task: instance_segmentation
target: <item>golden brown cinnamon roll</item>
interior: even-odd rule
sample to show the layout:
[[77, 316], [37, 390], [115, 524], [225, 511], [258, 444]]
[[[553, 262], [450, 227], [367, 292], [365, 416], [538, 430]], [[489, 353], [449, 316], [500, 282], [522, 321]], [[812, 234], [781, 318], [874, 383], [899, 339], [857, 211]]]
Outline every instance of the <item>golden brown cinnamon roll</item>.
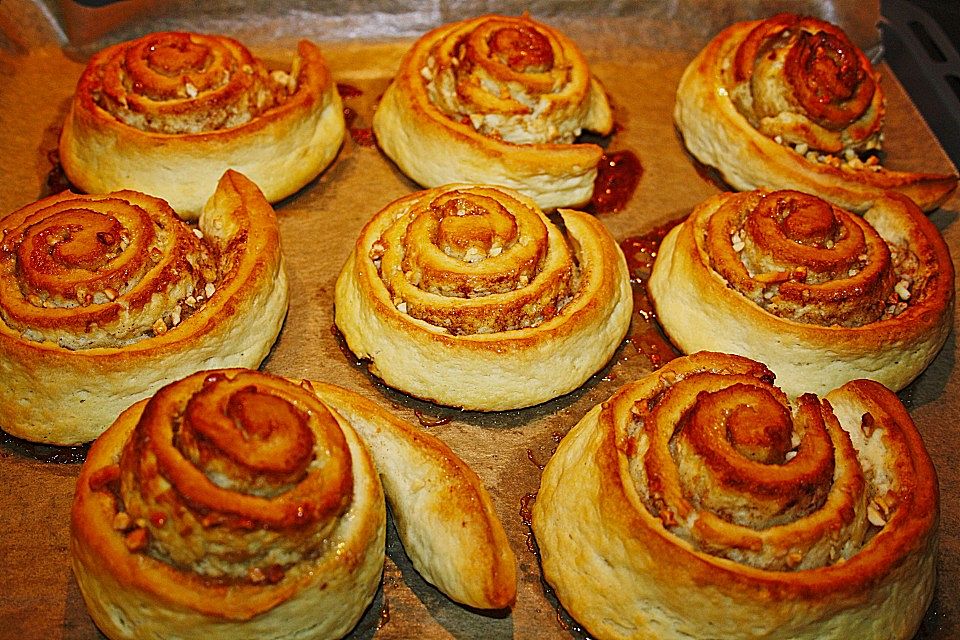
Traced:
[[685, 353], [708, 349], [762, 359], [777, 375], [780, 386], [792, 396], [807, 390], [822, 394], [855, 378], [869, 378], [898, 391], [920, 374], [939, 352], [951, 328], [954, 300], [954, 272], [948, 249], [938, 230], [909, 198], [893, 193], [876, 199], [862, 217], [813, 196], [794, 191], [760, 191], [718, 194], [700, 205], [663, 239], [648, 286], [661, 326], [673, 342]]
[[460, 181], [504, 185], [533, 198], [541, 207], [576, 206], [589, 201], [602, 152], [600, 146], [574, 142], [583, 130], [606, 135], [613, 129], [612, 113], [604, 90], [590, 72], [586, 60], [571, 40], [557, 30], [528, 18], [487, 15], [438, 27], [420, 38], [402, 60], [398, 74], [382, 98], [374, 116], [374, 129], [379, 145], [406, 175], [427, 188]]
[[816, 18], [781, 13], [766, 20], [737, 23], [718, 34], [686, 69], [678, 86], [674, 117], [687, 149], [700, 161], [719, 170], [725, 181], [740, 191], [761, 187], [795, 189], [815, 194], [854, 211], [865, 211], [885, 190], [894, 190], [909, 196], [925, 211], [936, 207], [956, 188], [957, 176], [890, 171], [878, 164], [885, 104], [880, 78], [865, 55], [838, 27]]
[[533, 512], [533, 527], [542, 556], [544, 575], [570, 613], [596, 638], [887, 638], [908, 639], [915, 633], [933, 594], [939, 495], [935, 471], [913, 422], [894, 394], [874, 381], [854, 380], [820, 398], [808, 393], [791, 402], [774, 384], [774, 376], [764, 365], [736, 356], [703, 352], [673, 361], [648, 376], [628, 384], [592, 411], [566, 436], [545, 469]]
[[564, 231], [545, 216], [532, 200], [508, 189], [488, 186], [449, 185], [409, 195], [388, 205], [366, 224], [338, 279], [336, 289], [336, 323], [354, 354], [370, 360], [370, 370], [387, 384], [412, 395], [446, 405], [485, 411], [496, 411], [530, 406], [557, 397], [578, 387], [609, 360], [630, 326], [632, 298], [624, 257], [609, 233], [593, 216], [570, 210], [561, 210]]
[[278, 336], [287, 308], [288, 292], [275, 213], [256, 186], [240, 174], [229, 170], [221, 179], [195, 230], [182, 221], [165, 201], [133, 191], [99, 195], [58, 194], [25, 207], [0, 220], [0, 362], [5, 383], [0, 388], [0, 428], [26, 440], [66, 445], [90, 441], [99, 435], [123, 409], [172, 380], [210, 366], [258, 366]]
[[211, 187], [227, 168], [237, 169], [254, 181], [272, 203], [292, 194], [318, 175], [334, 158], [346, 132], [340, 99], [319, 48], [307, 41], [301, 41], [289, 70], [271, 70], [238, 41], [224, 36], [162, 31], [110, 47], [94, 55], [80, 78], [60, 139], [60, 161], [69, 180], [87, 193], [104, 193], [120, 189], [132, 189], [162, 197], [185, 219], [195, 219], [212, 192]]
[[111, 639], [143, 637], [336, 638], [348, 633], [375, 595], [384, 559], [385, 508], [379, 472], [382, 476], [403, 540], [417, 568], [454, 599], [478, 607], [510, 606], [516, 591], [514, 558], [486, 493], [475, 474], [442, 443], [390, 415], [352, 392], [319, 383], [289, 380], [250, 370], [230, 369], [197, 373], [171, 384], [125, 411], [92, 447], [79, 477], [72, 511], [71, 550], [75, 575], [94, 622]]

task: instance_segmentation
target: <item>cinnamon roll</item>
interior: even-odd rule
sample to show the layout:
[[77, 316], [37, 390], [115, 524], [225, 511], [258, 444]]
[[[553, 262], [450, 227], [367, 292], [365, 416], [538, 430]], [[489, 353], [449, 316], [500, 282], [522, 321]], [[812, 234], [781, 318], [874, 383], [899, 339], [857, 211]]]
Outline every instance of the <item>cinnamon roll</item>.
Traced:
[[256, 186], [240, 174], [228, 170], [201, 215], [198, 229], [187, 226], [163, 200], [129, 190], [105, 195], [81, 195], [65, 192], [36, 202], [0, 219], [0, 360], [4, 382], [0, 387], [0, 426], [8, 433], [31, 441], [67, 445], [94, 440], [123, 409], [167, 383], [202, 368], [217, 366], [257, 366], [264, 359], [280, 331], [287, 310], [288, 290], [275, 213]]
[[575, 142], [583, 130], [607, 136], [613, 128], [612, 112], [604, 89], [591, 74], [585, 59], [574, 43], [561, 32], [526, 17], [487, 15], [442, 26], [423, 35], [403, 57], [397, 75], [379, 102], [372, 124], [380, 147], [406, 175], [425, 188], [459, 182], [489, 183], [510, 187], [534, 199], [540, 207], [578, 206], [590, 200], [602, 152], [599, 145]]
[[938, 230], [909, 198], [893, 193], [877, 198], [862, 217], [813, 196], [793, 191], [760, 191], [718, 194], [700, 205], [664, 238], [650, 277], [649, 290], [659, 321], [670, 340], [685, 353], [706, 350], [734, 353], [764, 361], [777, 375], [780, 386], [792, 396], [807, 390], [822, 394], [856, 377], [875, 380], [896, 391], [904, 387], [925, 369], [942, 347], [953, 323], [954, 273], [948, 249]]
[[563, 230], [543, 214], [532, 200], [508, 189], [489, 186], [449, 185], [400, 198], [376, 214], [365, 226], [337, 281], [335, 322], [355, 355], [369, 360], [369, 369], [391, 387], [436, 403], [483, 411], [498, 411], [534, 405], [567, 393], [583, 383], [609, 360], [630, 327], [632, 296], [624, 256], [607, 230], [592, 216], [572, 210], [560, 210]]
[[331, 163], [342, 143], [345, 127], [340, 99], [319, 48], [307, 41], [300, 42], [289, 69], [270, 69], [239, 42], [225, 36], [178, 32], [159, 32], [109, 47], [93, 56], [79, 80], [59, 141], [60, 161], [68, 180], [87, 193], [103, 193], [130, 188], [163, 198], [185, 219], [196, 219], [220, 175], [228, 168], [238, 169], [257, 184], [271, 203], [298, 191]]
[[879, 164], [885, 103], [880, 77], [862, 51], [837, 27], [814, 17], [780, 14], [766, 20], [735, 23], [716, 36], [687, 67], [678, 86], [674, 118], [687, 148], [698, 160], [719, 170], [725, 181], [740, 191], [758, 188], [793, 189], [815, 194], [843, 207], [857, 211], [867, 210], [885, 190], [894, 190], [911, 197], [924, 211], [937, 207], [956, 188], [957, 176], [886, 170]]
[[291, 380], [249, 370], [227, 369], [196, 373], [161, 389], [151, 398], [134, 404], [95, 442], [80, 473], [72, 510], [71, 552], [75, 577], [95, 623], [110, 639], [150, 637], [208, 638], [336, 638], [347, 634], [373, 599], [384, 563], [385, 510], [381, 473], [404, 541], [419, 569], [453, 598], [476, 607], [505, 607], [516, 597], [514, 558], [486, 493], [475, 474], [444, 445], [351, 392], [327, 385]]
[[851, 381], [821, 398], [809, 393], [790, 401], [764, 365], [736, 356], [703, 352], [669, 362], [661, 369], [620, 389], [607, 401], [591, 410], [565, 438], [544, 470], [532, 517], [546, 578], [567, 610], [596, 638], [912, 638], [933, 596], [939, 495], [936, 473], [915, 426], [895, 395], [877, 382]]

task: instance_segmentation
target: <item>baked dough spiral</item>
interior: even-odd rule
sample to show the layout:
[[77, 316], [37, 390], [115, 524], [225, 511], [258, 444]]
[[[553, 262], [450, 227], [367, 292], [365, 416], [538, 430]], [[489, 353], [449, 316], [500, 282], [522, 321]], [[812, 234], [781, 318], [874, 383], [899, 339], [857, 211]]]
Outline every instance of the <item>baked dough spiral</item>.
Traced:
[[881, 148], [885, 102], [879, 75], [861, 50], [839, 28], [820, 19], [781, 13], [766, 20], [735, 23], [716, 36], [687, 67], [678, 86], [674, 118], [687, 149], [700, 161], [719, 170], [725, 181], [740, 191], [758, 188], [795, 189], [818, 195], [850, 210], [865, 211], [885, 190], [895, 190], [911, 197], [924, 211], [937, 207], [956, 188], [957, 176], [890, 171], [876, 162]]
[[403, 541], [419, 571], [451, 597], [474, 607], [509, 607], [516, 594], [515, 560], [488, 496], [475, 474], [440, 441], [397, 419], [352, 392], [325, 384], [290, 380], [250, 370], [224, 369], [196, 373], [169, 385], [125, 411], [93, 445], [79, 476], [72, 512], [71, 549], [74, 572], [88, 608], [98, 627], [111, 639], [150, 637], [209, 638], [338, 638], [350, 631], [374, 597], [383, 567], [386, 520], [383, 488], [391, 502]]
[[0, 389], [0, 425], [7, 433], [32, 441], [65, 445], [94, 440], [123, 409], [171, 381], [202, 368], [214, 366], [257, 366], [264, 359], [279, 333], [287, 309], [288, 291], [275, 213], [256, 186], [239, 173], [227, 171], [202, 214], [198, 228], [192, 229], [162, 200], [130, 190], [104, 195], [82, 195], [66, 192], [35, 202], [0, 220], [0, 358], [4, 382]]
[[607, 362], [627, 332], [632, 312], [632, 298], [625, 260], [615, 241], [595, 217], [572, 210], [560, 210], [565, 232], [544, 215], [532, 200], [508, 189], [488, 186], [449, 185], [400, 198], [376, 214], [365, 226], [337, 281], [335, 321], [353, 354], [370, 360], [370, 370], [388, 385], [415, 396], [446, 405], [484, 411], [498, 411], [534, 405], [574, 390]]
[[307, 41], [300, 41], [289, 71], [269, 69], [241, 43], [225, 36], [178, 32], [158, 32], [106, 48], [92, 57], [80, 78], [60, 137], [60, 161], [69, 181], [88, 193], [105, 193], [121, 189], [133, 189], [163, 198], [185, 219], [195, 219], [212, 192], [211, 187], [226, 169], [234, 168], [254, 181], [273, 203], [299, 190], [330, 164], [343, 142], [345, 127], [340, 98], [319, 48]]
[[659, 370], [618, 390], [609, 400], [591, 410], [565, 438], [545, 468], [532, 516], [545, 576], [568, 611], [597, 638], [899, 638], [912, 638], [933, 595], [939, 495], [935, 470], [913, 422], [894, 394], [874, 381], [854, 380], [820, 398], [808, 393], [790, 402], [765, 366], [738, 356], [703, 352], [672, 361]]
[[821, 394], [859, 377], [875, 380], [896, 391], [904, 387], [925, 369], [942, 347], [953, 323], [954, 275], [950, 253], [938, 230], [909, 198], [893, 193], [878, 198], [862, 217], [813, 196], [794, 191], [760, 191], [718, 194], [697, 206], [688, 218], [665, 237], [655, 261], [648, 287], [659, 321], [667, 335], [684, 353], [707, 350], [738, 354], [764, 361], [776, 373], [781, 387], [793, 396], [808, 390]]
[[424, 187], [435, 187], [459, 181], [507, 186], [533, 198], [541, 207], [578, 206], [590, 200], [602, 152], [598, 145], [574, 142], [583, 130], [607, 135], [613, 128], [612, 112], [603, 88], [591, 74], [586, 61], [574, 43], [561, 32], [526, 17], [487, 15], [441, 26], [422, 36], [402, 59], [397, 75], [377, 105], [373, 125], [380, 147], [405, 174]]

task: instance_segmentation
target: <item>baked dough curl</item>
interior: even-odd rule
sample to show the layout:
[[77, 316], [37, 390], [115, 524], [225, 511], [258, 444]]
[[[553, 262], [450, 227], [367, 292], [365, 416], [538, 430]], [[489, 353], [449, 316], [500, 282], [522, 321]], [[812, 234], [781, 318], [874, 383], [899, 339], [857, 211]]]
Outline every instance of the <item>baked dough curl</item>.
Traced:
[[736, 356], [702, 352], [672, 361], [659, 370], [618, 390], [609, 400], [591, 410], [563, 440], [544, 471], [532, 518], [545, 576], [568, 611], [596, 638], [730, 638], [786, 637], [798, 639], [912, 638], [931, 600], [935, 581], [936, 533], [939, 497], [936, 473], [913, 422], [894, 394], [874, 381], [855, 380], [821, 398], [807, 393], [792, 402], [774, 385], [774, 376], [764, 365]]
[[673, 343], [686, 353], [709, 349], [763, 360], [777, 375], [780, 386], [792, 396], [808, 390], [821, 394], [859, 377], [878, 381], [895, 391], [903, 388], [925, 369], [942, 347], [951, 328], [954, 302], [954, 271], [948, 249], [940, 233], [909, 198], [892, 192], [875, 200], [862, 217], [813, 196], [794, 191], [760, 191], [718, 194], [697, 206], [688, 218], [666, 235], [655, 261], [648, 286], [659, 322]]
[[603, 150], [598, 145], [574, 142], [583, 130], [608, 135], [613, 127], [612, 113], [604, 90], [590, 72], [585, 58], [570, 39], [555, 29], [528, 18], [487, 15], [438, 27], [421, 37], [404, 56], [396, 77], [381, 99], [372, 124], [380, 147], [408, 177], [427, 188], [463, 181], [507, 186], [531, 197], [543, 208], [582, 205], [590, 199]]
[[122, 410], [167, 383], [203, 368], [218, 366], [258, 367], [278, 335], [287, 310], [288, 290], [275, 213], [256, 186], [240, 174], [229, 170], [221, 179], [195, 230], [182, 222], [165, 201], [133, 191], [121, 191], [106, 195], [79, 195], [67, 192], [35, 202], [0, 220], [0, 368], [4, 382], [0, 387], [0, 427], [12, 435], [36, 442], [69, 445], [94, 440]]
[[488, 186], [449, 185], [400, 198], [376, 214], [365, 226], [337, 281], [335, 322], [355, 355], [370, 360], [369, 369], [387, 384], [411, 395], [445, 405], [484, 411], [517, 409], [549, 400], [577, 388], [609, 360], [630, 327], [632, 296], [624, 256], [607, 230], [594, 216], [571, 210], [560, 210], [565, 232], [544, 215], [532, 200], [508, 189]]
[[383, 488], [392, 504], [402, 539], [419, 571], [454, 599], [478, 607], [506, 607], [515, 599], [515, 560], [489, 498], [475, 474], [444, 445], [351, 392], [330, 385], [285, 379], [251, 370], [231, 369], [199, 372], [167, 386], [125, 411], [92, 447], [79, 477], [72, 511], [71, 548], [74, 572], [87, 606], [98, 627], [111, 639], [151, 637], [210, 638], [338, 638], [348, 633], [374, 597], [383, 567], [386, 517]]
[[861, 50], [839, 28], [820, 19], [780, 13], [768, 19], [733, 24], [714, 38], [687, 67], [678, 86], [674, 118], [688, 150], [700, 161], [719, 170], [725, 181], [740, 191], [762, 187], [795, 189], [818, 195], [848, 209], [863, 212], [886, 190], [895, 190], [911, 197], [924, 211], [938, 207], [956, 187], [958, 176], [890, 171], [878, 164], [885, 104], [879, 75]]
[[106, 48], [92, 57], [79, 80], [60, 138], [60, 162], [69, 180], [87, 193], [105, 193], [120, 189], [133, 189], [166, 199], [184, 219], [196, 219], [220, 175], [229, 167], [245, 174], [258, 185], [270, 202], [276, 202], [303, 187], [332, 162], [344, 139], [345, 127], [340, 98], [319, 48], [306, 40], [300, 42], [289, 70], [270, 70], [242, 44], [225, 36], [178, 32], [159, 32]]

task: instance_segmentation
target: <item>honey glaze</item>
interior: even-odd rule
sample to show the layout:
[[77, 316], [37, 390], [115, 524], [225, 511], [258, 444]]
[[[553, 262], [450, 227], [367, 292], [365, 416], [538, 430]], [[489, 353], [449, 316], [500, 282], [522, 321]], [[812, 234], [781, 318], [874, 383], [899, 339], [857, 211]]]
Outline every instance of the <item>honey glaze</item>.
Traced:
[[634, 308], [634, 316], [628, 340], [638, 352], [648, 359], [653, 369], [657, 369], [680, 355], [666, 337], [656, 320], [655, 311], [647, 289], [647, 285], [653, 265], [661, 243], [668, 232], [684, 219], [680, 218], [656, 227], [642, 235], [629, 237], [621, 242], [620, 246], [626, 258], [633, 292]]
[[627, 205], [640, 182], [643, 172], [642, 164], [636, 154], [628, 150], [604, 153], [598, 166], [598, 172], [594, 185], [593, 195], [587, 209], [590, 213], [597, 214], [613, 213], [623, 210]]

